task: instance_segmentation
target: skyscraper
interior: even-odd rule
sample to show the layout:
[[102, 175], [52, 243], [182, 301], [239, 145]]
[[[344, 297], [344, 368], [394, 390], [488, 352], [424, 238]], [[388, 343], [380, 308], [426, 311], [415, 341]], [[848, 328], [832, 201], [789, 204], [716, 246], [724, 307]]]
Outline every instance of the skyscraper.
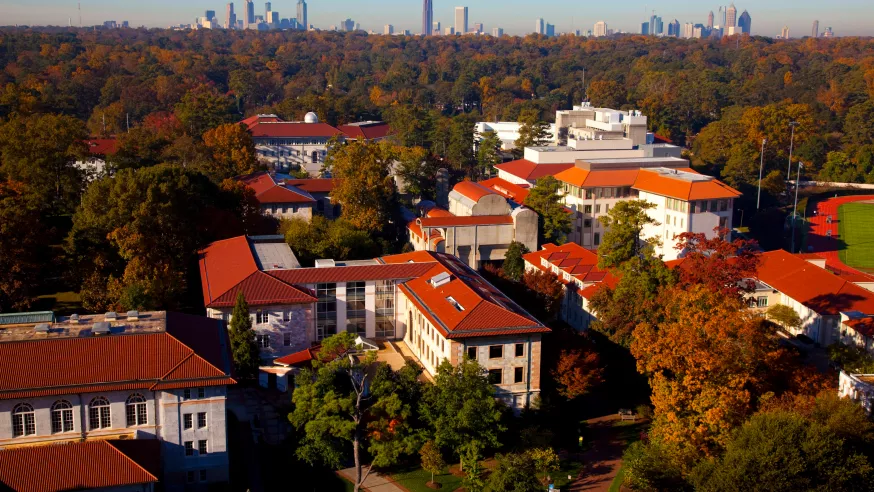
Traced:
[[820, 37], [819, 36], [819, 21], [814, 19], [812, 27], [811, 36], [811, 37], [816, 38]]
[[236, 29], [236, 15], [234, 11], [234, 6], [233, 2], [227, 4], [226, 9], [226, 16], [224, 25], [225, 29]]
[[789, 30], [788, 26], [784, 26], [781, 31], [780, 39], [790, 39], [789, 34]]
[[674, 19], [669, 25], [668, 34], [669, 36], [678, 37], [680, 36], [680, 24], [678, 20]]
[[725, 27], [737, 27], [737, 10], [733, 3], [726, 9], [726, 20]]
[[390, 35], [394, 34], [394, 26], [390, 24], [386, 24], [384, 27], [384, 35]]
[[681, 37], [684, 38], [689, 39], [693, 38], [694, 34], [694, 24], [692, 23], [685, 23], [683, 27], [683, 29]]
[[708, 17], [707, 24], [707, 28], [711, 30], [714, 26], [714, 12], [710, 10]]
[[270, 22], [272, 7], [271, 2], [266, 2], [265, 5], [265, 13], [264, 17], [265, 21], [269, 23]]
[[599, 21], [594, 24], [593, 35], [596, 37], [603, 37], [607, 35], [607, 23], [603, 21]]
[[544, 22], [543, 18], [539, 18], [536, 22], [535, 29], [535, 33], [538, 34], [545, 34]]
[[244, 19], [244, 28], [248, 29], [250, 25], [255, 25], [255, 10], [253, 0], [246, 0], [246, 9]]
[[719, 27], [723, 28], [723, 30], [726, 26], [726, 11], [724, 6], [720, 6], [718, 16]]
[[442, 30], [440, 21], [434, 21], [432, 25], [432, 34], [438, 36], [442, 34]]
[[297, 7], [297, 19], [298, 23], [302, 28], [304, 30], [308, 30], [309, 26], [308, 24], [307, 11], [307, 5], [305, 0], [298, 0]]
[[503, 36], [503, 29], [499, 27], [496, 27], [492, 29], [492, 36], [496, 38], [499, 38]]
[[745, 9], [738, 19], [738, 25], [740, 33], [749, 34], [751, 33], [751, 16]]
[[455, 33], [462, 35], [468, 32], [468, 7], [455, 7], [454, 29]]
[[484, 27], [483, 23], [474, 23], [474, 25], [473, 30], [478, 34], [484, 34]]
[[648, 35], [649, 33], [649, 22], [643, 22], [641, 25], [641, 34], [644, 35]]
[[554, 25], [547, 23], [545, 26], [545, 33], [547, 37], [554, 37], [555, 35], [555, 29]]
[[[432, 0], [423, 0], [422, 28], [422, 35], [428, 36], [433, 34], [433, 7]], [[439, 27], [438, 32], [439, 34]]]

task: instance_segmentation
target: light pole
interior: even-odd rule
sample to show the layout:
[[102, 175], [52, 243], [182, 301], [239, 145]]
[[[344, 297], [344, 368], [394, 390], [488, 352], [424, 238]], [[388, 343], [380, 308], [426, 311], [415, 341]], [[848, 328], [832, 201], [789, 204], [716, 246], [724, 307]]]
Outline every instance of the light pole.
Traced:
[[763, 139], [762, 144], [762, 148], [760, 154], [760, 168], [758, 184], [757, 205], [757, 211], [760, 207], [761, 187], [762, 176], [763, 172], [763, 164], [764, 148], [768, 139]]
[[787, 170], [787, 176], [786, 180], [788, 181], [791, 176], [791, 164], [793, 148], [794, 140], [794, 128], [800, 124], [796, 120], [789, 123], [791, 130], [790, 146], [789, 153], [789, 160]]
[[797, 179], [795, 185], [795, 199], [792, 218], [792, 232], [791, 249], [791, 253], [795, 254], [795, 227], [797, 215], [798, 191], [799, 188], [798, 183], [800, 180], [800, 171], [803, 166], [801, 162], [799, 162], [797, 175]]

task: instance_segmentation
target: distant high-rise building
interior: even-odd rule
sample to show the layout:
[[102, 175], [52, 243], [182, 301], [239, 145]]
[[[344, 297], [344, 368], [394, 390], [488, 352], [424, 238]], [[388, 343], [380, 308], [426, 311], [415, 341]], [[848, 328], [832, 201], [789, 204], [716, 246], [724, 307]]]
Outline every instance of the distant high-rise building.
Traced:
[[816, 38], [820, 37], [819, 36], [819, 21], [814, 19], [812, 27], [811, 36], [811, 37]]
[[545, 30], [543, 17], [536, 20], [535, 30], [535, 34], [545, 34]]
[[726, 18], [725, 27], [737, 27], [737, 10], [733, 3], [726, 9]]
[[492, 29], [492, 36], [496, 38], [501, 38], [503, 35], [503, 29], [499, 27], [496, 27]]
[[594, 24], [593, 35], [596, 37], [603, 37], [607, 35], [607, 23], [603, 21], [599, 21]]
[[832, 38], [834, 35], [832, 28], [833, 27], [828, 27], [823, 31], [822, 36], [824, 38]]
[[781, 31], [780, 39], [790, 39], [788, 26], [784, 26]]
[[307, 30], [309, 28], [307, 14], [307, 5], [305, 0], [298, 0], [297, 7], [297, 20], [299, 24], [303, 30]]
[[255, 24], [255, 9], [254, 5], [253, 0], [246, 0], [246, 9], [244, 19], [244, 28], [249, 30], [249, 26]]
[[482, 23], [474, 23], [473, 31], [477, 33], [478, 34], [483, 34], [484, 32], [484, 24]]
[[644, 35], [648, 35], [649, 33], [649, 29], [650, 23], [648, 22], [643, 22], [641, 25], [641, 34]]
[[679, 37], [680, 35], [680, 25], [679, 20], [675, 19], [669, 24], [668, 31], [668, 35], [674, 37]]
[[345, 20], [340, 22], [340, 30], [343, 31], [347, 32], [351, 32], [355, 30], [355, 25], [354, 21], [348, 18]]
[[468, 7], [455, 7], [454, 28], [454, 32], [461, 35], [466, 34], [468, 30]]
[[226, 14], [224, 28], [227, 29], [236, 29], [236, 15], [234, 11], [234, 5], [232, 2], [227, 4], [226, 9]]
[[555, 29], [554, 25], [547, 23], [545, 27], [545, 33], [547, 37], [554, 37], [555, 35]]
[[740, 28], [738, 32], [745, 34], [751, 34], [751, 16], [745, 9], [738, 19], [737, 27]]
[[[432, 35], [433, 25], [433, 7], [432, 0], [423, 0], [422, 28], [422, 35], [427, 36]], [[438, 35], [439, 33], [439, 27], [438, 29]]]
[[721, 6], [719, 7], [718, 20], [719, 24], [718, 25], [723, 28], [726, 26], [726, 12], [725, 7]]
[[707, 24], [707, 28], [711, 30], [714, 26], [714, 12], [710, 10], [708, 17]]
[[205, 16], [204, 16], [206, 19], [211, 21], [212, 20], [216, 17], [215, 12], [214, 10], [206, 10], [205, 12]]
[[439, 21], [435, 21], [432, 25], [432, 34], [435, 35], [441, 35], [442, 33], [441, 23]]
[[444, 35], [449, 36], [456, 34], [453, 26], [449, 26], [444, 29]]
[[649, 26], [649, 30], [648, 34], [654, 36], [661, 35], [663, 32], [663, 26], [661, 17], [654, 14], [650, 17]]
[[692, 23], [686, 23], [683, 25], [683, 29], [681, 37], [684, 38], [689, 39], [693, 38], [694, 34], [694, 24]]
[[384, 27], [384, 31], [383, 34], [386, 35], [390, 35], [394, 34], [394, 26], [390, 24], [386, 24]]

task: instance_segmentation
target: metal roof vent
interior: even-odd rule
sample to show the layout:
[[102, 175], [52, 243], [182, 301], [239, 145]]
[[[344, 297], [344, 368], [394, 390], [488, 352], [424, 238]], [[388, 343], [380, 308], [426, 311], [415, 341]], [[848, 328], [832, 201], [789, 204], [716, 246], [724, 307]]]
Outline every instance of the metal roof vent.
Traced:
[[91, 332], [96, 335], [103, 334], [110, 334], [110, 322], [95, 322]]
[[69, 318], [69, 322], [73, 324], [78, 324], [80, 320], [79, 314], [72, 314]]
[[335, 261], [332, 259], [319, 259], [315, 260], [315, 268], [326, 268], [335, 267], [336, 265]]
[[104, 318], [107, 321], [113, 320], [111, 321], [117, 320], [118, 316], [116, 312], [106, 312]]
[[40, 323], [34, 326], [36, 327], [34, 328], [35, 332], [40, 333], [48, 333], [51, 326], [47, 323]]
[[431, 283], [432, 287], [436, 288], [446, 284], [450, 282], [451, 276], [446, 272], [441, 272], [430, 279], [429, 282]]
[[139, 319], [139, 315], [138, 311], [134, 310], [129, 310], [126, 314], [127, 321], [136, 321]]

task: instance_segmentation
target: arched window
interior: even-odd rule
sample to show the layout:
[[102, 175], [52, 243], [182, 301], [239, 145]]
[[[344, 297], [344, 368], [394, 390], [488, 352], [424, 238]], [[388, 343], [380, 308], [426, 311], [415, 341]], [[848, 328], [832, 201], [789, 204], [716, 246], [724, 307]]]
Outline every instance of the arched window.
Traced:
[[13, 436], [18, 437], [31, 435], [35, 435], [35, 424], [34, 411], [31, 405], [22, 403], [15, 406], [12, 413], [13, 425]]
[[133, 394], [127, 399], [126, 406], [126, 414], [127, 426], [129, 427], [147, 424], [147, 414], [146, 401], [142, 395], [138, 394]]
[[70, 432], [74, 430], [73, 425], [73, 414], [72, 405], [67, 400], [59, 400], [52, 405], [51, 410], [51, 419], [52, 433]]
[[102, 397], [95, 397], [89, 404], [89, 426], [91, 430], [109, 428], [111, 427], [111, 417], [109, 401]]

